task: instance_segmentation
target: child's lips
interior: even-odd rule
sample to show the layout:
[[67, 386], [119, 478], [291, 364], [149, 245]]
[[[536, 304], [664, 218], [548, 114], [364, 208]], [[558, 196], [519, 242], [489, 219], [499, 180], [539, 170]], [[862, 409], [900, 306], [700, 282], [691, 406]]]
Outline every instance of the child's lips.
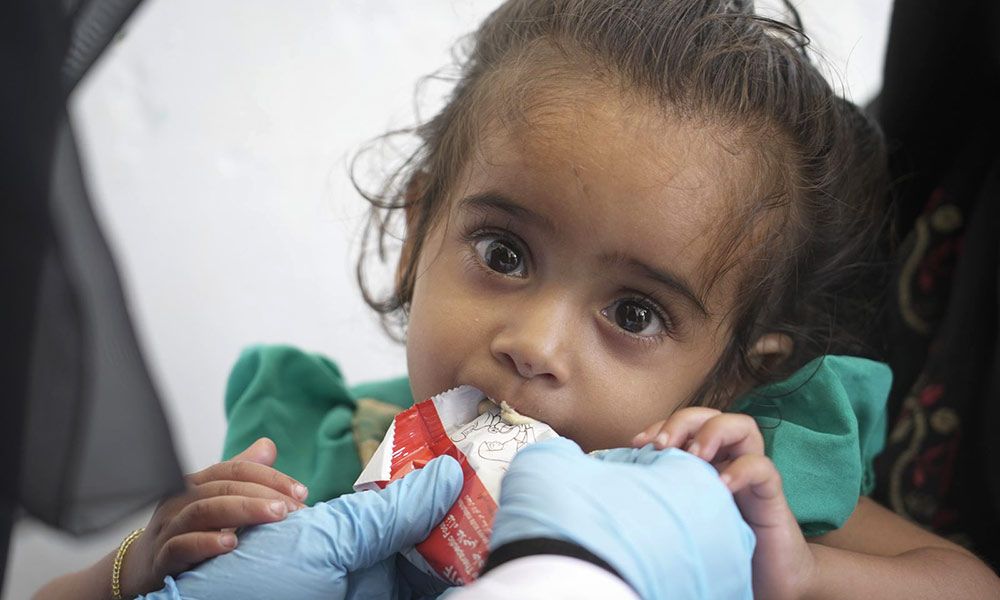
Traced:
[[530, 416], [520, 412], [517, 408], [513, 406], [504, 400], [500, 400], [488, 394], [484, 393], [484, 398], [501, 408], [501, 418], [509, 424], [514, 425], [523, 424], [538, 421]]

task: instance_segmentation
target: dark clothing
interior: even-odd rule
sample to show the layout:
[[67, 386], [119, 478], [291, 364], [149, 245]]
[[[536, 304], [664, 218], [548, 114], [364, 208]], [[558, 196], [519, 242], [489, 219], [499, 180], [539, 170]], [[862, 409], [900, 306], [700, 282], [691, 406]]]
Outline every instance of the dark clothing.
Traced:
[[78, 534], [110, 524], [171, 492], [183, 489], [183, 480], [163, 414], [133, 333], [113, 261], [90, 209], [65, 105], [69, 94], [137, 4], [139, 0], [15, 0], [6, 4], [0, 27], [0, 59], [5, 80], [0, 89], [0, 154], [0, 281], [4, 285], [0, 324], [0, 389], [4, 390], [0, 432], [0, 582], [15, 510], [21, 509], [49, 524]]
[[885, 451], [877, 463], [878, 483], [875, 498], [914, 521], [977, 552], [996, 569], [1000, 564], [1000, 381], [1000, 294], [1000, 145], [1000, 9], [994, 0], [896, 2], [892, 21], [883, 90], [874, 108], [888, 139], [897, 208], [897, 230], [902, 237], [889, 304], [888, 359], [896, 377], [889, 402], [890, 432]]

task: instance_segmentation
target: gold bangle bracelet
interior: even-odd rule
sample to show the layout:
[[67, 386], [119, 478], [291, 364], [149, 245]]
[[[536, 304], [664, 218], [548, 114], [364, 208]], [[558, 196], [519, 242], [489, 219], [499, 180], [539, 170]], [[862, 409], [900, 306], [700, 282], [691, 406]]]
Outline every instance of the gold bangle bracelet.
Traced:
[[144, 532], [144, 526], [133, 531], [123, 540], [118, 549], [113, 564], [111, 585], [112, 589], [112, 596], [113, 600], [122, 600], [121, 589], [121, 570], [126, 553], [131, 544]]

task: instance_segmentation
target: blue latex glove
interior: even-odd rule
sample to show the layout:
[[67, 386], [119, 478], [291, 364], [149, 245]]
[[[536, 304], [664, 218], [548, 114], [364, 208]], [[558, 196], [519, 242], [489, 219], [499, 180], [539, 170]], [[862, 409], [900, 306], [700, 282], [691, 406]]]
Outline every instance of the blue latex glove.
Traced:
[[517, 540], [535, 538], [559, 539], [577, 544], [609, 563], [643, 599], [680, 598], [752, 598], [751, 562], [756, 539], [750, 528], [743, 520], [731, 495], [711, 465], [676, 448], [658, 452], [650, 445], [640, 449], [615, 449], [593, 457], [585, 455], [576, 444], [562, 437], [528, 446], [516, 456], [501, 486], [501, 496], [490, 545], [491, 550]]
[[[408, 598], [421, 596], [397, 570], [397, 553], [425, 539], [455, 501], [463, 483], [462, 470], [453, 458], [443, 456], [429, 462], [427, 466], [378, 491], [350, 494], [291, 513], [284, 521], [251, 527], [242, 532], [236, 550], [207, 561], [174, 579], [167, 576], [164, 589], [144, 597], [149, 600], [266, 599], [284, 598], [327, 600], [367, 598]], [[417, 571], [412, 567], [404, 567], [409, 575]], [[400, 568], [407, 562], [400, 557]]]

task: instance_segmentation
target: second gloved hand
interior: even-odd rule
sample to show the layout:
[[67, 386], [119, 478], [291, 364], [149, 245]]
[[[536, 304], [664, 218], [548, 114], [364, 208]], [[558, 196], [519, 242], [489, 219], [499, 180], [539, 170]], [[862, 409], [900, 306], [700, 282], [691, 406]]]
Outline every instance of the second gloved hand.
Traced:
[[426, 538], [457, 498], [463, 482], [462, 470], [454, 459], [444, 456], [431, 461], [428, 465], [379, 491], [351, 494], [292, 513], [285, 521], [249, 528], [240, 535], [238, 547], [234, 551], [208, 561], [174, 579], [167, 577], [165, 589], [146, 596], [147, 600], [269, 599], [292, 598], [299, 600], [340, 600], [346, 598], [392, 598], [419, 595], [402, 589], [396, 571], [396, 554]]
[[490, 545], [492, 551], [520, 540], [549, 539], [571, 542], [607, 562], [643, 598], [752, 598], [751, 564], [754, 546], [753, 532], [743, 520], [729, 492], [712, 466], [678, 449], [658, 451], [649, 446], [641, 449], [615, 449], [594, 457], [585, 455], [575, 443], [562, 438], [538, 443], [524, 449], [515, 458], [502, 484], [500, 501]]

